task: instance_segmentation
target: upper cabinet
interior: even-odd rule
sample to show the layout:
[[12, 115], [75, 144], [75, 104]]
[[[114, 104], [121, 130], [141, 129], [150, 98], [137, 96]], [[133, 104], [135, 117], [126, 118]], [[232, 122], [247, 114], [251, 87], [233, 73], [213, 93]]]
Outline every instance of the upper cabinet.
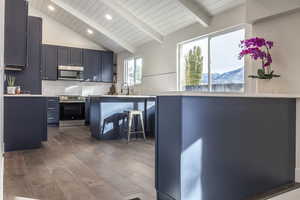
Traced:
[[87, 81], [97, 82], [101, 82], [101, 51], [84, 49], [84, 54], [83, 58], [84, 64], [84, 80]]
[[112, 83], [113, 81], [113, 52], [105, 51], [106, 52], [102, 52], [102, 59], [101, 76], [102, 77], [101, 80], [103, 82]]
[[32, 16], [28, 17], [28, 35], [27, 42], [28, 40], [27, 51], [27, 65], [26, 69], [19, 73], [24, 75], [23, 76], [23, 81], [24, 79], [23, 89], [30, 91], [31, 94], [41, 94], [42, 92], [42, 82], [40, 74], [41, 74], [41, 67], [42, 35], [42, 19], [37, 17], [30, 17]]
[[83, 64], [83, 50], [78, 48], [70, 48], [70, 65], [75, 66], [82, 66]]
[[66, 47], [58, 47], [58, 66], [69, 66], [70, 64], [70, 48]]
[[58, 76], [57, 72], [58, 64], [58, 48], [57, 46], [49, 45], [43, 45], [42, 52], [42, 79], [45, 80], [57, 80]]
[[83, 54], [83, 50], [78, 48], [66, 47], [59, 47], [58, 50], [58, 65], [61, 66], [82, 66], [83, 64], [82, 60]]
[[113, 83], [113, 52], [105, 51], [93, 50], [76, 48], [59, 46], [47, 45], [43, 45], [42, 58], [42, 80], [58, 80], [58, 66], [84, 66], [84, 81], [89, 82], [100, 82]]
[[28, 8], [28, 4], [26, 0], [6, 0], [5, 3], [5, 42], [4, 60], [5, 66], [25, 67], [27, 63], [27, 26]]

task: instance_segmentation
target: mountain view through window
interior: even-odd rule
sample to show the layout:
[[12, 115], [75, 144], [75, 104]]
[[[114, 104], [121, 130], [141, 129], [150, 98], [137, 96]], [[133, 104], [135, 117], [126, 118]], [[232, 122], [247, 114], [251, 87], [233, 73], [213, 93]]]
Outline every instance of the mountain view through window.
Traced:
[[179, 45], [179, 52], [180, 56], [179, 61], [179, 81], [180, 89], [190, 91], [215, 92], [244, 92], [244, 60], [239, 60], [239, 47], [240, 41], [245, 39], [245, 30], [241, 29], [237, 30], [216, 35], [212, 35], [184, 43]]

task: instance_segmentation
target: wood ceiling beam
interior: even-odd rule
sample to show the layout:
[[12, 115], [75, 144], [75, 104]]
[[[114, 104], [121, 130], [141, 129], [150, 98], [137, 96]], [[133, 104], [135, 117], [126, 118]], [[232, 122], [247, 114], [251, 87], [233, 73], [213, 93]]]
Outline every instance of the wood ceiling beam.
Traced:
[[181, 4], [183, 6], [194, 16], [199, 23], [205, 27], [208, 27], [210, 25], [211, 19], [212, 18], [208, 11], [196, 2], [193, 0], [178, 0]]
[[133, 14], [126, 8], [121, 4], [115, 1], [111, 0], [99, 0], [103, 3], [112, 9], [117, 13], [120, 15], [130, 23], [145, 33], [153, 39], [161, 43], [163, 42], [163, 35], [161, 34], [156, 30], [144, 22], [136, 16]]
[[127, 50], [132, 53], [135, 53], [136, 49], [133, 46], [122, 40], [113, 34], [104, 27], [99, 24], [95, 21], [92, 20], [83, 14], [79, 11], [75, 9], [69, 5], [65, 3], [61, 0], [51, 0], [52, 3], [64, 10], [86, 24], [92, 29], [99, 32], [119, 45], [123, 48]]

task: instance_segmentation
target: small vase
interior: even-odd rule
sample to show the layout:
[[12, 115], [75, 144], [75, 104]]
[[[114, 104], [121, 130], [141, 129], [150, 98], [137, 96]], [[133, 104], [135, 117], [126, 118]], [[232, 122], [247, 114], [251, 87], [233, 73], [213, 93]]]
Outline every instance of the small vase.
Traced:
[[8, 86], [7, 89], [7, 94], [11, 95], [15, 95], [16, 91], [16, 87], [14, 86]]

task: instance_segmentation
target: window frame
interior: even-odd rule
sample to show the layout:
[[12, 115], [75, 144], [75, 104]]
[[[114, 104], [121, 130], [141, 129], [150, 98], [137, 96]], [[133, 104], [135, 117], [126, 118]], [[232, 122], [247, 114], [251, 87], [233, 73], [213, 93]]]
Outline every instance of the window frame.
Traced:
[[181, 71], [180, 67], [181, 61], [181, 56], [180, 54], [182, 45], [199, 40], [206, 38], [208, 39], [208, 83], [209, 91], [193, 91], [191, 92], [204, 93], [222, 93], [231, 94], [229, 93], [236, 94], [245, 94], [247, 89], [247, 79], [246, 81], [247, 74], [246, 59], [244, 59], [244, 87], [243, 91], [236, 91], [226, 92], [212, 91], [211, 78], [211, 50], [210, 46], [211, 42], [210, 42], [212, 38], [226, 34], [240, 30], [244, 30], [245, 32], [245, 40], [247, 36], [247, 28], [245, 24], [244, 24], [229, 28], [207, 34], [183, 41], [177, 44], [177, 91], [186, 92], [184, 91], [187, 91], [182, 89], [181, 80]]
[[[133, 57], [128, 57], [124, 59], [124, 66], [123, 64], [124, 70], [123, 79], [123, 83], [128, 85], [129, 86], [135, 86], [140, 85], [142, 84], [143, 76], [142, 72], [143, 70], [143, 58], [139, 56], [131, 56]], [[132, 85], [129, 85], [128, 82], [128, 66], [126, 65], [127, 61], [130, 61], [128, 60], [133, 60], [134, 64], [134, 77], [133, 75], [134, 80]], [[141, 59], [142, 64], [141, 69], [141, 81], [140, 83], [136, 83], [136, 70], [137, 66], [136, 64], [138, 59]]]

